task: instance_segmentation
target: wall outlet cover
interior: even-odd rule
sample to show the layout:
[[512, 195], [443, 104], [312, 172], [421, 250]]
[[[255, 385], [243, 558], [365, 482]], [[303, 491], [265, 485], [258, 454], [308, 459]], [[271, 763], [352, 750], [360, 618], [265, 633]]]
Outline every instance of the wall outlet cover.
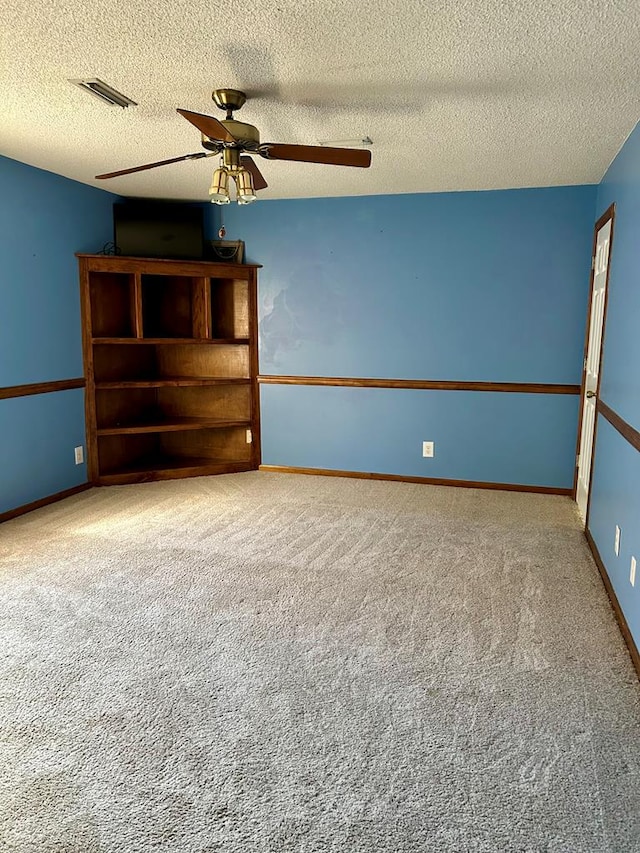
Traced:
[[422, 446], [422, 455], [426, 458], [430, 458], [434, 457], [434, 441], [423, 441]]
[[82, 445], [74, 448], [75, 465], [83, 464], [84, 460], [84, 450]]
[[615, 528], [614, 549], [615, 556], [619, 556], [620, 545], [621, 531], [618, 525], [617, 524]]
[[630, 565], [630, 582], [632, 586], [635, 586], [636, 570], [637, 563], [636, 562], [636, 558], [632, 555]]

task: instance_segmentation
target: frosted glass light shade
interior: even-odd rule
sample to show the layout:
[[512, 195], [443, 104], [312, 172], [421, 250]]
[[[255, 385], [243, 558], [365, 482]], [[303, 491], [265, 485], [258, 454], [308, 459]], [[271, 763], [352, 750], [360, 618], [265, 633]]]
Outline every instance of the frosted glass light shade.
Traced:
[[211, 186], [209, 190], [209, 198], [212, 203], [221, 204], [226, 204], [230, 203], [229, 188], [228, 189], [229, 180], [229, 176], [226, 170], [222, 168], [219, 168], [214, 171]]

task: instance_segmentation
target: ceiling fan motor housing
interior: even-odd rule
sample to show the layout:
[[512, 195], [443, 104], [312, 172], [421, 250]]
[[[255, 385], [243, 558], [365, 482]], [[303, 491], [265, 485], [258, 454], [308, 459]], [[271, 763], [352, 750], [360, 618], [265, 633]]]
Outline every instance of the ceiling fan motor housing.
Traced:
[[214, 151], [219, 151], [222, 147], [226, 148], [228, 147], [237, 148], [243, 150], [257, 150], [260, 144], [260, 136], [257, 128], [249, 124], [230, 119], [221, 122], [224, 126], [236, 139], [238, 143], [222, 143], [218, 140], [212, 140], [204, 134], [202, 134], [202, 145], [209, 150]]

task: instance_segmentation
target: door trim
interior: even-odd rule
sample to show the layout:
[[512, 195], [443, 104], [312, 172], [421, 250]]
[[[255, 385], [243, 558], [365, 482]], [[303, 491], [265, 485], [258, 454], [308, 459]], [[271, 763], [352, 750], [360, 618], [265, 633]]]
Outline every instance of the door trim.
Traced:
[[602, 330], [598, 369], [598, 382], [596, 392], [596, 413], [589, 468], [589, 485], [585, 526], [585, 530], [588, 526], [591, 498], [593, 469], [597, 436], [598, 406], [601, 385], [603, 356], [606, 339], [606, 327], [609, 297], [609, 284], [615, 225], [615, 203], [612, 203], [595, 223], [593, 232], [588, 309], [583, 352], [583, 366], [580, 395], [578, 428], [577, 433], [575, 457], [576, 461], [572, 494], [575, 501], [577, 497], [578, 475], [578, 464], [582, 431], [586, 375], [586, 361], [588, 353], [590, 327], [595, 275], [595, 261], [597, 241], [597, 234], [606, 223], [611, 219], [611, 228], [609, 240], [609, 255], [605, 286], [605, 301], [603, 313]]

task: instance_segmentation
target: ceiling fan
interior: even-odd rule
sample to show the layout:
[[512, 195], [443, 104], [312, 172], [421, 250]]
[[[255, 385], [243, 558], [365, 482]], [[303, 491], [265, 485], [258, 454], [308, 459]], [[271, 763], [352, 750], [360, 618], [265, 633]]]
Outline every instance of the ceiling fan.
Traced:
[[252, 125], [234, 119], [233, 113], [241, 108], [247, 99], [245, 93], [238, 90], [225, 88], [213, 90], [212, 97], [216, 105], [226, 113], [226, 118], [220, 121], [214, 117], [182, 109], [176, 111], [201, 132], [201, 145], [207, 150], [114, 172], [97, 175], [96, 179], [109, 179], [187, 160], [194, 160], [222, 154], [221, 167], [215, 170], [209, 194], [212, 202], [222, 204], [229, 203], [229, 177], [233, 178], [236, 184], [238, 202], [245, 204], [255, 200], [255, 191], [266, 188], [267, 183], [253, 159], [244, 152], [256, 154], [268, 160], [282, 160], [368, 168], [371, 162], [371, 152], [366, 150], [295, 144], [261, 143], [258, 129]]

